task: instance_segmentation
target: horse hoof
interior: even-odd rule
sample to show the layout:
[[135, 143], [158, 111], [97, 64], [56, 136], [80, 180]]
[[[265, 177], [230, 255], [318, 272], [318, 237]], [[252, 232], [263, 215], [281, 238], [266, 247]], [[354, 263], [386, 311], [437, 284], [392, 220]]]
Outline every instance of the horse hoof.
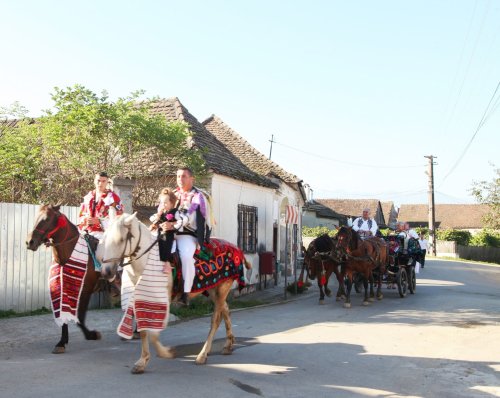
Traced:
[[378, 301], [379, 300], [382, 300], [384, 296], [382, 295], [384, 294], [381, 294], [377, 296]]
[[142, 367], [135, 366], [131, 369], [131, 373], [134, 374], [143, 374], [144, 372], [144, 368]]
[[233, 353], [233, 349], [231, 348], [224, 348], [222, 352], [223, 355], [231, 355]]
[[346, 308], [351, 308], [351, 303], [344, 303], [343, 307]]
[[205, 365], [207, 361], [207, 357], [205, 356], [201, 357], [197, 357], [195, 361], [196, 364], [199, 365]]
[[52, 352], [54, 354], [61, 354], [65, 353], [65, 349], [64, 345], [63, 347], [56, 346], [56, 348], [55, 346]]
[[327, 297], [331, 297], [332, 295], [331, 291], [327, 292], [326, 293]]
[[319, 300], [319, 305], [324, 305], [324, 300]]
[[100, 332], [96, 331], [95, 334], [95, 338], [96, 336], [95, 340], [101, 340], [102, 338], [102, 334]]
[[369, 306], [370, 304], [370, 302], [368, 301], [363, 301], [363, 306]]
[[371, 296], [368, 300], [368, 302], [373, 302], [376, 300], [372, 297]]
[[339, 302], [337, 301], [341, 301], [341, 297], [336, 297], [336, 301]]

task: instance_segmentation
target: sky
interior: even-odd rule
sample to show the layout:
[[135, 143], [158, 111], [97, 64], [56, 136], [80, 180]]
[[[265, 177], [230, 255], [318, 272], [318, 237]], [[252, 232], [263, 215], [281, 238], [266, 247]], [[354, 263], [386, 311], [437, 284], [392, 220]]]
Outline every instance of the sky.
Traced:
[[148, 97], [177, 97], [200, 122], [214, 113], [262, 153], [269, 156], [273, 136], [271, 159], [312, 187], [313, 198], [377, 199], [402, 204], [428, 202], [428, 155], [435, 155], [434, 178], [436, 204], [475, 203], [470, 191], [475, 181], [492, 181], [499, 163], [500, 131], [500, 0], [339, 1], [335, 0], [169, 1], [108, 1], [0, 0], [0, 107], [7, 107], [18, 100], [35, 118], [51, 107], [52, 89], [80, 84], [98, 93], [105, 89], [114, 100], [142, 88]]

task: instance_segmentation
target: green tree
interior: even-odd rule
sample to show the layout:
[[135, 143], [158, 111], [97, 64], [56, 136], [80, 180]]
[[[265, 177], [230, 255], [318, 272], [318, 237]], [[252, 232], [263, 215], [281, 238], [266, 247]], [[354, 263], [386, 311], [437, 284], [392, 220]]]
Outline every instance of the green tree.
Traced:
[[495, 171], [496, 176], [490, 181], [475, 181], [471, 190], [472, 194], [476, 199], [480, 203], [488, 205], [490, 210], [483, 218], [486, 227], [493, 229], [500, 229], [500, 170], [498, 167]]
[[[151, 161], [171, 166], [188, 165], [199, 175], [204, 170], [200, 151], [190, 150], [187, 144], [190, 133], [187, 124], [179, 122], [168, 122], [164, 116], [151, 114], [149, 110], [150, 99], [139, 101], [144, 92], [139, 91], [111, 103], [107, 92], [97, 95], [79, 84], [65, 89], [56, 88], [52, 95], [53, 109], [45, 111], [43, 116], [30, 123], [21, 121], [13, 128], [3, 129], [0, 136], [0, 163], [3, 171], [0, 177], [0, 201], [27, 202], [61, 202], [75, 205], [79, 203], [83, 194], [92, 186], [93, 174], [104, 169], [111, 175], [124, 175], [140, 179], [148, 176], [152, 167]], [[170, 170], [165, 167], [165, 175]], [[159, 192], [155, 189], [154, 196]]]

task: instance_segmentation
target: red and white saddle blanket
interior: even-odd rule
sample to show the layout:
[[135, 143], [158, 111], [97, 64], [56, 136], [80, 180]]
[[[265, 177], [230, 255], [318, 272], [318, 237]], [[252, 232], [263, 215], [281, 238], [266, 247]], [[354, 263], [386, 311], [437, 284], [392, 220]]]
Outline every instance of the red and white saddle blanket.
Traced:
[[146, 266], [144, 271], [137, 282], [126, 306], [125, 313], [117, 329], [117, 334], [124, 338], [131, 339], [133, 334], [133, 318], [135, 317], [138, 331], [160, 331], [165, 329], [167, 325], [169, 312], [169, 296], [167, 287], [168, 279], [167, 274], [163, 273], [163, 263], [159, 257], [159, 249], [157, 244], [149, 252]]
[[84, 280], [87, 271], [88, 253], [88, 249], [87, 244], [84, 238], [80, 236], [70, 257], [67, 263], [62, 266], [54, 262], [50, 267], [49, 272], [49, 291], [54, 318], [57, 325], [61, 326], [71, 321], [79, 323], [78, 316], [78, 308]]

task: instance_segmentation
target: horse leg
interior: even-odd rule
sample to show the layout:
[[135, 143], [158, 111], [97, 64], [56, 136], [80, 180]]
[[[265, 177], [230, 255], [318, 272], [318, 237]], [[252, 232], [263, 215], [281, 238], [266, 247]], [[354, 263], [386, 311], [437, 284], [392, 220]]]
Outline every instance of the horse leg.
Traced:
[[94, 290], [95, 285], [98, 281], [98, 277], [97, 273], [93, 269], [91, 265], [92, 269], [88, 269], [87, 274], [84, 280], [84, 284], [80, 298], [78, 309], [78, 318], [79, 322], [78, 325], [82, 331], [84, 335], [86, 340], [100, 340], [102, 336], [101, 337], [101, 333], [95, 330], [90, 331], [86, 326], [85, 322], [87, 311], [91, 296]]
[[161, 342], [159, 338], [160, 336], [160, 332], [158, 331], [149, 331], [149, 335], [151, 343], [152, 343], [155, 348], [158, 357], [167, 359], [171, 359], [175, 358], [176, 354], [175, 349], [168, 346], [164, 346]]
[[79, 321], [78, 326], [82, 331], [84, 335], [86, 340], [100, 340], [102, 336], [101, 333], [95, 330], [90, 331], [85, 324], [86, 315], [91, 293], [83, 291], [81, 296], [78, 311], [78, 319]]
[[369, 279], [369, 275], [364, 274], [363, 276], [363, 280], [364, 292], [365, 292], [363, 304], [364, 305], [366, 306], [370, 304], [369, 299], [368, 289]]
[[340, 301], [341, 299], [345, 299], [346, 295], [345, 292], [344, 281], [344, 277], [341, 272], [338, 271], [337, 266], [334, 270], [335, 275], [339, 285], [336, 296], [336, 301]]
[[374, 290], [374, 281], [373, 272], [371, 272], [370, 275], [369, 279], [370, 289], [370, 293], [368, 301], [370, 302], [374, 302], [375, 301], [374, 298], [375, 297]]
[[149, 348], [148, 331], [140, 331], [141, 343], [141, 356], [139, 360], [135, 362], [134, 366], [131, 371], [132, 374], [140, 374], [144, 373], [146, 367], [151, 357]]
[[332, 296], [332, 292], [331, 291], [328, 287], [328, 282], [330, 277], [332, 273], [332, 271], [331, 269], [326, 271], [326, 275], [325, 284], [324, 289], [325, 287], [325, 293], [327, 297], [331, 297]]
[[227, 303], [227, 295], [229, 294], [232, 284], [232, 283], [227, 286], [221, 286], [219, 293], [222, 309], [222, 316], [224, 320], [226, 331], [226, 341], [222, 351], [222, 355], [228, 355], [232, 354], [235, 341], [235, 338], [233, 334], [232, 327], [232, 323], [230, 318], [230, 314], [229, 307]]
[[320, 294], [319, 304], [322, 305], [324, 304], [325, 292], [324, 294], [323, 286], [321, 280], [323, 278], [319, 277], [317, 279], [317, 283], [319, 288]]
[[346, 299], [343, 306], [345, 307], [343, 308], [351, 308], [351, 304], [350, 295], [352, 287], [353, 282], [353, 278], [352, 271], [348, 271], [346, 274], [347, 278], [346, 282], [347, 284]]
[[215, 292], [210, 291], [209, 293], [214, 303], [214, 311], [211, 320], [211, 327], [206, 341], [202, 349], [198, 355], [195, 361], [196, 364], [201, 365], [206, 363], [209, 352], [210, 353], [214, 336], [221, 322], [223, 314], [223, 307], [220, 302], [219, 287], [224, 285], [220, 285], [214, 288]]
[[65, 353], [65, 349], [66, 343], [67, 345], [69, 341], [68, 328], [68, 324], [63, 324], [61, 328], [61, 338], [59, 342], [57, 343], [52, 352], [54, 354], [58, 354]]

